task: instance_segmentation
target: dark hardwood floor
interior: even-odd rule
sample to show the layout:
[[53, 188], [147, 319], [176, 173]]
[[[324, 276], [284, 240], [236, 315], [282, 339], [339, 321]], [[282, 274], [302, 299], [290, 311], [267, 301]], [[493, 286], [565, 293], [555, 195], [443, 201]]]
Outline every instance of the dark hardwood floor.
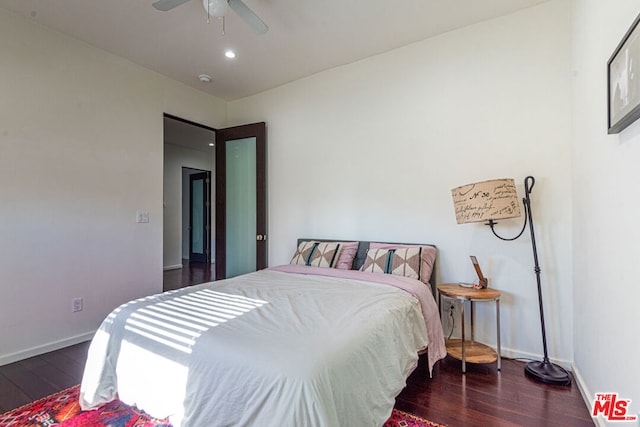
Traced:
[[0, 366], [0, 412], [4, 412], [80, 383], [86, 359], [89, 342], [86, 342], [3, 366]]
[[163, 291], [178, 289], [183, 287], [215, 280], [215, 263], [190, 262], [189, 260], [184, 259], [182, 260], [183, 268], [179, 269], [166, 270], [163, 274]]
[[[426, 360], [422, 360], [418, 367], [409, 378], [407, 385], [396, 400], [396, 408], [448, 426], [478, 426], [489, 427], [512, 426], [593, 426], [594, 423], [575, 383], [568, 387], [544, 385], [531, 380], [524, 375], [524, 362], [503, 359], [501, 372], [497, 371], [495, 363], [488, 365], [467, 365], [467, 374], [461, 375], [459, 360], [448, 358], [436, 363], [433, 376], [429, 378]], [[83, 343], [0, 367], [0, 413], [80, 383], [89, 343]], [[173, 289], [210, 280], [212, 272], [203, 266], [192, 266], [192, 272], [184, 272], [190, 268], [165, 272], [165, 286]]]
[[396, 408], [421, 416], [429, 420], [450, 426], [468, 426], [489, 427], [514, 426], [549, 427], [594, 426], [594, 422], [575, 382], [568, 387], [547, 385], [536, 382], [525, 376], [524, 371], [525, 362], [502, 358], [502, 371], [497, 371], [496, 364], [481, 365], [467, 364], [467, 373], [463, 375], [461, 371], [461, 361], [448, 357], [434, 365], [433, 378], [429, 379], [426, 360], [422, 361], [409, 378], [405, 388], [396, 399]]

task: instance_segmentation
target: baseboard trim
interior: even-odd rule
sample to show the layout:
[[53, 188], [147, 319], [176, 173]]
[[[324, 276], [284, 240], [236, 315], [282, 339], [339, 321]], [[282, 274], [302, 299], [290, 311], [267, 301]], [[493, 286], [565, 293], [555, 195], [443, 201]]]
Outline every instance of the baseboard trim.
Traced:
[[178, 269], [182, 269], [183, 267], [183, 265], [181, 264], [177, 264], [175, 265], [165, 266], [163, 267], [163, 271]]
[[95, 329], [94, 331], [53, 342], [40, 346], [35, 347], [22, 351], [5, 355], [0, 355], [0, 366], [12, 363], [35, 356], [37, 356], [52, 351], [59, 350], [59, 349], [91, 340], [95, 333]]
[[[512, 359], [520, 359], [535, 360], [539, 361], [543, 360], [543, 355], [524, 352], [502, 347], [501, 350], [501, 356]], [[565, 359], [551, 358], [550, 357], [550, 361], [568, 370], [573, 370], [573, 362]]]
[[[575, 381], [589, 411], [590, 413], [592, 407], [593, 409], [594, 396], [589, 389], [586, 384], [577, 366], [573, 362], [572, 367], [572, 371]], [[597, 417], [592, 417], [593, 422], [600, 427], [605, 427], [606, 423], [601, 415]]]

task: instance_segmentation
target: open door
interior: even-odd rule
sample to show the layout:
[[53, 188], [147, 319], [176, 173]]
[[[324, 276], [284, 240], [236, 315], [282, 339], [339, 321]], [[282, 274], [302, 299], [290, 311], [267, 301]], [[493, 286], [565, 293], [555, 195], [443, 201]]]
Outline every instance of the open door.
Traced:
[[190, 175], [189, 199], [190, 203], [189, 216], [189, 260], [197, 262], [210, 262], [209, 252], [211, 235], [210, 230], [210, 171]]
[[215, 248], [216, 280], [235, 276], [262, 269], [267, 267], [266, 193], [266, 124], [263, 122], [216, 130], [216, 237]]

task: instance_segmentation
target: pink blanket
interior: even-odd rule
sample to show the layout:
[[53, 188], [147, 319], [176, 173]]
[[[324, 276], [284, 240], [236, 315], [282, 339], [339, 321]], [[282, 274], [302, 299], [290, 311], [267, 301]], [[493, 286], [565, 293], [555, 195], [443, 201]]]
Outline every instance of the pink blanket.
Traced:
[[299, 265], [283, 265], [269, 268], [272, 270], [289, 273], [335, 277], [388, 285], [404, 290], [414, 296], [420, 302], [429, 340], [428, 349], [429, 371], [431, 375], [434, 363], [446, 356], [446, 350], [440, 316], [437, 305], [429, 287], [419, 280], [397, 275], [363, 272], [355, 270], [341, 270], [333, 268], [324, 268]]

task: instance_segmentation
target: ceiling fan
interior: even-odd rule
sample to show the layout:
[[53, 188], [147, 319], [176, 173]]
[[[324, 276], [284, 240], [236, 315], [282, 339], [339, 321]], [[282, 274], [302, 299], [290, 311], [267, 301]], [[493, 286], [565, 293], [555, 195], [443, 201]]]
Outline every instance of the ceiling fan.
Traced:
[[[252, 30], [258, 34], [265, 34], [268, 30], [268, 26], [241, 0], [203, 0], [203, 4], [209, 16], [224, 18], [227, 8], [230, 7]], [[152, 4], [155, 9], [162, 11], [168, 11], [189, 1], [190, 0], [159, 0]]]

